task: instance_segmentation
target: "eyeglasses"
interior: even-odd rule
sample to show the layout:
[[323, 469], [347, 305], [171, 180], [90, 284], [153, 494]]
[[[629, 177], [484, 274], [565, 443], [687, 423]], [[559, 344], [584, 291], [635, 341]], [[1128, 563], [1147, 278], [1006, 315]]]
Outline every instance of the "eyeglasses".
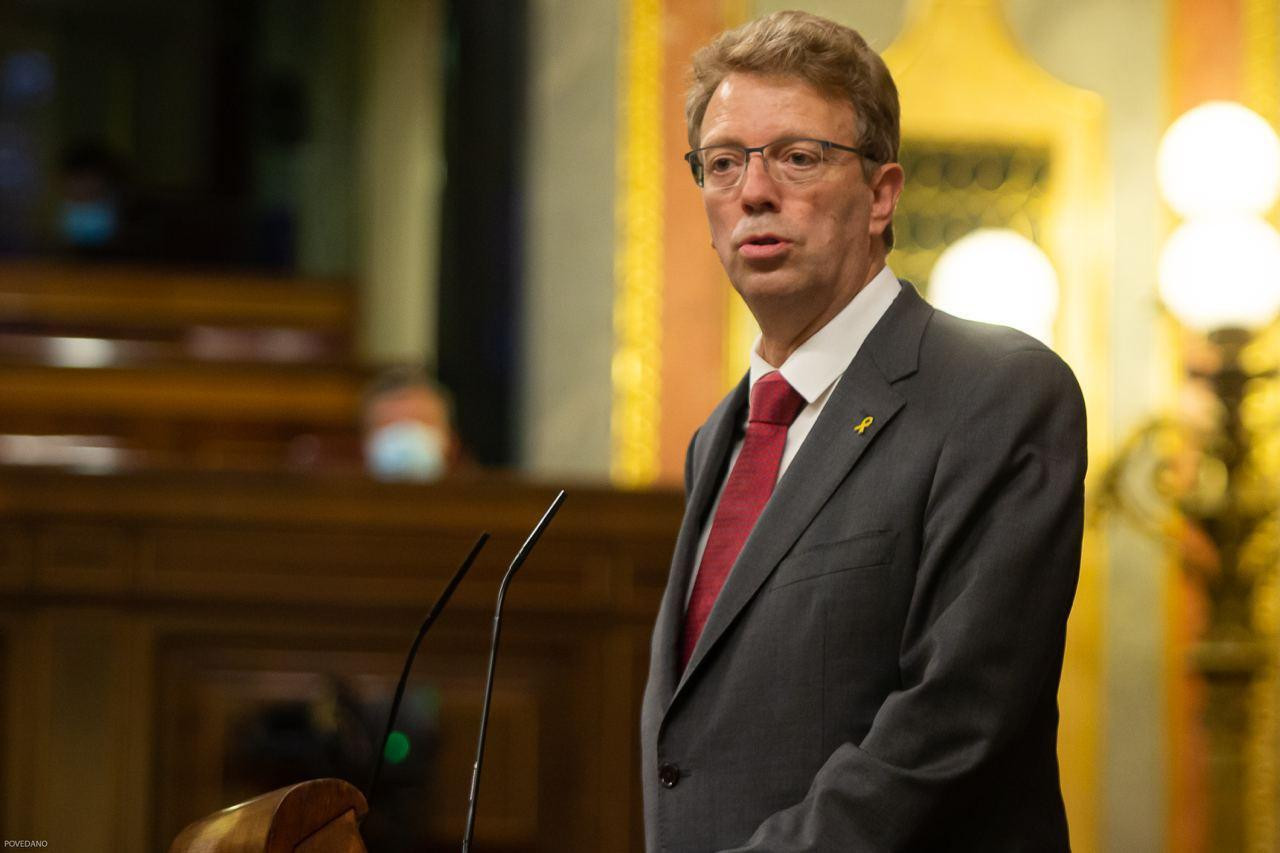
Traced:
[[824, 172], [829, 150], [835, 149], [867, 157], [860, 149], [825, 140], [802, 138], [786, 138], [762, 146], [750, 147], [731, 145], [715, 145], [692, 150], [684, 155], [691, 168], [695, 182], [705, 189], [730, 189], [739, 185], [744, 178], [751, 153], [760, 153], [765, 170], [774, 180], [789, 183], [804, 183], [818, 178]]

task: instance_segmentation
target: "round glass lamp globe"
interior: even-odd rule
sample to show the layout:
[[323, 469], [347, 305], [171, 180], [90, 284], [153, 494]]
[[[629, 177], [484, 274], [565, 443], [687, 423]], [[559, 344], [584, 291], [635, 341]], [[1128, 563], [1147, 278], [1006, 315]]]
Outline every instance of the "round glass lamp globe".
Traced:
[[1187, 327], [1205, 332], [1228, 327], [1258, 329], [1270, 323], [1280, 308], [1280, 233], [1267, 223], [1252, 216], [1194, 221], [1180, 226], [1166, 242], [1159, 260], [1159, 292], [1164, 305]]
[[1051, 346], [1053, 342], [1053, 328], [1058, 308], [1059, 290], [1057, 275], [1048, 257], [1037, 245], [1022, 235], [1007, 229], [979, 229], [959, 239], [943, 252], [930, 274], [929, 299], [937, 308], [964, 318], [1014, 327]]
[[1261, 215], [1272, 207], [1280, 190], [1280, 139], [1269, 123], [1258, 114], [1238, 103], [1223, 101], [1210, 101], [1193, 108], [1174, 121], [1162, 138], [1157, 155], [1157, 178], [1162, 194], [1169, 205], [1184, 218], [1227, 215]]

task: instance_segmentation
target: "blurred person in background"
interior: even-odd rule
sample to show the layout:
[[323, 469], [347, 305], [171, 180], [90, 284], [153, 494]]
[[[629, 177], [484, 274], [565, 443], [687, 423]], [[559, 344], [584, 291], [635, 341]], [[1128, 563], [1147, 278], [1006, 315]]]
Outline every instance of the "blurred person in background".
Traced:
[[461, 446], [454, 428], [452, 395], [423, 369], [408, 365], [396, 365], [383, 371], [372, 380], [365, 392], [363, 406], [363, 448], [366, 471], [380, 480], [434, 481], [455, 470], [461, 459]]
[[61, 163], [60, 198], [57, 210], [56, 241], [58, 248], [80, 256], [97, 257], [127, 254], [125, 223], [126, 170], [121, 159], [103, 143], [83, 141], [68, 148], [63, 155]]

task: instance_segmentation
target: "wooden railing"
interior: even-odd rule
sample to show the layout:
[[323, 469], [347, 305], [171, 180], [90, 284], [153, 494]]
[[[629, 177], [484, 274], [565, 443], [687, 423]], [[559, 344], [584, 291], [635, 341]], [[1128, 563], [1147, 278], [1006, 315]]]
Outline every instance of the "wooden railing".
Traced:
[[326, 334], [349, 342], [353, 330], [355, 288], [343, 281], [280, 278], [261, 275], [167, 270], [133, 266], [31, 261], [0, 262], [0, 327], [38, 329], [56, 334], [79, 329], [120, 337], [127, 333], [155, 334], [201, 326], [294, 328]]
[[21, 462], [26, 444], [3, 440], [5, 436], [60, 437], [51, 446], [86, 444], [117, 450], [115, 458], [126, 463], [238, 468], [272, 468], [335, 463], [357, 466], [360, 392], [371, 371], [354, 357], [355, 290], [350, 284], [238, 274], [213, 274], [103, 265], [86, 266], [43, 262], [0, 262], [0, 462]]

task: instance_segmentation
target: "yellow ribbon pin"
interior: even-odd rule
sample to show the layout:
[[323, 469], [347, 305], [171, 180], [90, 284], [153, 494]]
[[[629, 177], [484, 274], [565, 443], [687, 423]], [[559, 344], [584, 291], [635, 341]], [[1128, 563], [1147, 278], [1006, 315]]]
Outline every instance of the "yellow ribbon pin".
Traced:
[[866, 416], [855, 428], [859, 435], [862, 435], [867, 428], [871, 426], [874, 420], [872, 416]]

